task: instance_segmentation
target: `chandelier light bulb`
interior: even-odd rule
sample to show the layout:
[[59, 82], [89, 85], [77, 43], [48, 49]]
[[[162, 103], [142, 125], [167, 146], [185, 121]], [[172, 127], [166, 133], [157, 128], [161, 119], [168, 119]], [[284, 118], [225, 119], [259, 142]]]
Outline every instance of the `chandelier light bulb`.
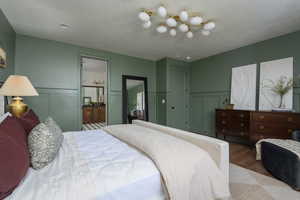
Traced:
[[203, 30], [201, 31], [202, 35], [207, 36], [209, 36], [211, 32], [208, 30]]
[[146, 22], [150, 20], [150, 18], [149, 14], [143, 11], [144, 12], [140, 12], [138, 16], [140, 20]]
[[167, 15], [167, 11], [165, 7], [164, 6], [160, 6], [157, 10], [158, 15], [163, 18], [165, 18]]
[[179, 16], [180, 20], [184, 22], [188, 21], [189, 16], [187, 11], [184, 10], [180, 12]]
[[186, 37], [190, 39], [193, 38], [194, 35], [193, 32], [190, 31], [186, 33]]
[[170, 27], [176, 27], [177, 26], [177, 22], [174, 18], [170, 17], [166, 20], [166, 24]]
[[180, 24], [179, 26], [179, 30], [182, 32], [187, 32], [189, 29], [188, 25], [184, 24]]
[[156, 29], [157, 32], [159, 33], [163, 33], [167, 32], [167, 27], [164, 25], [159, 25]]
[[194, 16], [196, 17], [191, 17], [190, 20], [190, 24], [195, 25], [199, 25], [203, 22], [203, 18], [199, 16]]
[[143, 24], [143, 28], [147, 29], [151, 27], [152, 24], [150, 20], [144, 23]]
[[[185, 38], [194, 38], [196, 33], [193, 28], [199, 30], [200, 34], [205, 36], [209, 36], [213, 31], [216, 27], [216, 23], [212, 20], [206, 20], [199, 14], [191, 14], [185, 9], [180, 10], [177, 14], [171, 15], [167, 13], [169, 13], [166, 7], [162, 4], [155, 8], [155, 10], [143, 8], [138, 11], [138, 17], [141, 22], [143, 29], [149, 29], [153, 26], [158, 33], [165, 33], [170, 36], [174, 37], [183, 32]], [[153, 24], [160, 20], [162, 23], [157, 24]]]
[[175, 37], [177, 33], [176, 29], [170, 29], [169, 34], [174, 37]]
[[207, 23], [202, 27], [206, 30], [210, 30], [209, 31], [214, 29], [216, 26], [217, 25], [213, 22], [209, 22]]

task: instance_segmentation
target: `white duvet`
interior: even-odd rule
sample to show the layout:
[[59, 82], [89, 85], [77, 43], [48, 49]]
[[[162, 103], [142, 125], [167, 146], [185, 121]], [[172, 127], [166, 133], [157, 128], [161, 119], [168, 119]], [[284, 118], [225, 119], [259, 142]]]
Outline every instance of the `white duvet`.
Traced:
[[73, 132], [65, 133], [63, 144], [57, 157], [51, 164], [38, 171], [30, 169], [22, 183], [16, 189], [6, 200], [165, 200], [160, 174], [153, 162], [146, 156], [110, 135], [100, 130], [95, 131]]

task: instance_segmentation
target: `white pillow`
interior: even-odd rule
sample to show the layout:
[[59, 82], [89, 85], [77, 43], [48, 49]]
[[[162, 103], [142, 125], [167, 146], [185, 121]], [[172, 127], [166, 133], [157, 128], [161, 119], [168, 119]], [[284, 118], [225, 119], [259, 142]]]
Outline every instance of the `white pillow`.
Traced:
[[0, 116], [0, 123], [2, 123], [8, 116], [12, 116], [11, 113], [7, 112], [6, 113]]

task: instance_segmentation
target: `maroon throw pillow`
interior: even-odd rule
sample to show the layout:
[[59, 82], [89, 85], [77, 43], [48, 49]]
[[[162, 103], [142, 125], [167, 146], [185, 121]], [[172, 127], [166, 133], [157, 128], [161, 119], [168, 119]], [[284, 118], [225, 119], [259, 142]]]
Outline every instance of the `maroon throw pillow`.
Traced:
[[0, 130], [6, 133], [10, 133], [8, 134], [15, 139], [18, 143], [26, 146], [27, 148], [27, 135], [23, 127], [20, 123], [19, 120], [15, 117], [8, 116], [0, 125]]
[[27, 138], [24, 130], [16, 118], [12, 117], [7, 117], [0, 125], [0, 185], [0, 200], [11, 194], [25, 176], [28, 170], [30, 164], [28, 148], [27, 147]]
[[38, 117], [33, 111], [33, 110], [29, 109], [31, 110], [28, 111], [23, 115], [19, 118], [18, 118], [20, 122], [25, 130], [26, 134], [28, 135], [33, 128], [40, 123], [40, 121]]

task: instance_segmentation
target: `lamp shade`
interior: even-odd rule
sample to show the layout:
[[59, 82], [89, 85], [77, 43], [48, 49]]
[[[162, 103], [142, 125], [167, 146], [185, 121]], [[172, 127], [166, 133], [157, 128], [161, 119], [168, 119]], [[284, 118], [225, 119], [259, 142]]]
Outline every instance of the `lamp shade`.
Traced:
[[26, 76], [14, 75], [10, 75], [3, 85], [0, 90], [0, 95], [9, 96], [37, 96], [39, 95], [29, 80]]

